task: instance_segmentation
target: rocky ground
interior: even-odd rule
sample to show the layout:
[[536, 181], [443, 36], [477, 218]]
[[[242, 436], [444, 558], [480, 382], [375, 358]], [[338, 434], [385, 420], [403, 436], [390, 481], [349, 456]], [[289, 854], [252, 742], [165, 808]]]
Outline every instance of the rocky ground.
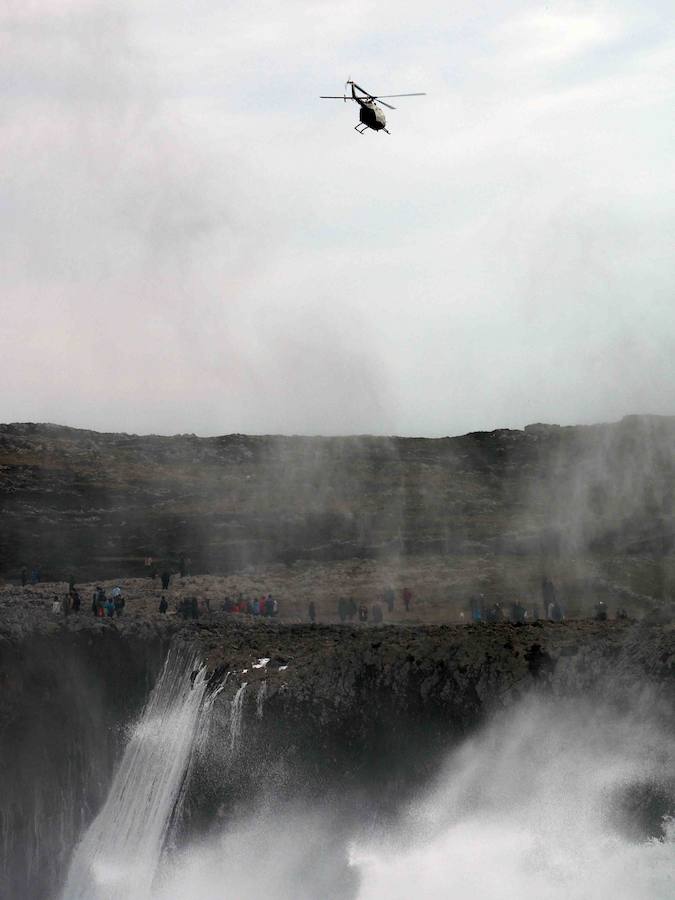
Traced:
[[[378, 561], [355, 560], [329, 564], [301, 563], [254, 568], [226, 576], [172, 576], [167, 590], [162, 589], [160, 577], [106, 579], [76, 585], [82, 599], [80, 617], [91, 617], [91, 601], [94, 590], [99, 584], [108, 594], [119, 585], [125, 597], [124, 621], [150, 621], [159, 618], [159, 601], [163, 595], [168, 601], [167, 619], [177, 618], [180, 602], [187, 598], [198, 598], [202, 619], [221, 611], [225, 597], [259, 598], [270, 593], [278, 600], [278, 621], [284, 623], [308, 622], [309, 601], [315, 602], [317, 623], [339, 623], [338, 606], [340, 598], [351, 598], [368, 606], [371, 617], [373, 604], [379, 604], [385, 624], [467, 624], [469, 620], [469, 600], [477, 562], [474, 558], [461, 560], [414, 557], [405, 559], [394, 569]], [[599, 598], [605, 602], [610, 618], [615, 618], [618, 610], [624, 610], [632, 620], [655, 615], [667, 618], [672, 615], [671, 604], [631, 591], [598, 576], [575, 581], [562, 575], [559, 583], [565, 587], [560, 591], [567, 619], [591, 618]], [[486, 600], [500, 600], [507, 618], [512, 601], [520, 600], [531, 614], [542, 607], [540, 583], [532, 577], [527, 561], [519, 563], [520, 589], [515, 579], [511, 588], [496, 588], [494, 571], [500, 563], [485, 561], [485, 570], [480, 581]], [[21, 608], [38, 611], [52, 619], [52, 602], [57, 597], [61, 602], [68, 592], [67, 582], [45, 582], [34, 586], [9, 584], [0, 588], [0, 619]], [[382, 598], [387, 585], [394, 587], [396, 598], [393, 611], [389, 611]], [[405, 610], [401, 594], [404, 586], [412, 590], [413, 597], [409, 611]], [[230, 618], [250, 620], [245, 614], [232, 614]]]
[[[129, 639], [193, 642], [212, 670], [223, 667], [248, 675], [254, 681], [293, 661], [295, 671], [319, 666], [332, 666], [342, 647], [363, 660], [375, 650], [404, 657], [412, 653], [422, 666], [434, 665], [440, 648], [452, 646], [468, 659], [492, 659], [503, 673], [512, 670], [517, 677], [538, 670], [531, 657], [533, 644], [558, 658], [575, 655], [581, 647], [597, 647], [601, 656], [610, 648], [624, 645], [628, 639], [643, 645], [644, 668], [665, 678], [675, 665], [675, 617], [660, 609], [659, 616], [602, 622], [580, 618], [558, 623], [539, 621], [527, 625], [468, 623], [468, 617], [454, 625], [422, 623], [416, 608], [408, 614], [399, 609], [382, 625], [351, 623], [336, 625], [334, 612], [330, 609], [314, 626], [308, 622], [297, 602], [281, 603], [280, 617], [271, 619], [222, 612], [217, 600], [233, 586], [222, 579], [202, 577], [180, 581], [165, 594], [172, 600], [169, 612], [163, 616], [156, 609], [160, 590], [140, 580], [125, 584], [128, 600], [122, 617], [98, 619], [90, 611], [88, 598], [79, 613], [52, 612], [52, 599], [63, 593], [65, 585], [55, 584], [0, 590], [0, 641], [6, 646], [39, 637], [63, 638], [68, 635], [108, 635], [122, 641]], [[185, 620], [175, 611], [181, 597], [211, 598], [211, 611], [203, 608], [198, 620]], [[94, 584], [81, 587], [87, 599]], [[264, 657], [271, 661], [258, 669], [255, 664]], [[657, 654], [654, 641], [661, 647]]]

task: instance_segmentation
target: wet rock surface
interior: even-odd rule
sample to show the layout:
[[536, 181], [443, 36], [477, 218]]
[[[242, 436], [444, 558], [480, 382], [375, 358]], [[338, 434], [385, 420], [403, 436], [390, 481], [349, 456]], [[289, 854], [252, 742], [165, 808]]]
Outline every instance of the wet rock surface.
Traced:
[[[52, 897], [78, 834], [99, 808], [125, 741], [126, 729], [141, 708], [171, 646], [193, 652], [209, 666], [211, 692], [222, 687], [215, 701], [212, 745], [220, 754], [195, 763], [185, 801], [187, 829], [199, 833], [219, 816], [233, 813], [261, 789], [261, 770], [277, 795], [323, 797], [329, 772], [332, 790], [373, 791], [383, 811], [430, 776], [442, 755], [495, 710], [507, 706], [532, 689], [542, 691], [555, 702], [555, 695], [611, 693], [619, 704], [628, 691], [650, 689], [663, 697], [664, 714], [672, 715], [675, 630], [671, 625], [580, 621], [566, 624], [437, 626], [326, 626], [247, 621], [219, 612], [194, 622], [139, 613], [108, 620], [85, 614], [52, 615], [38, 599], [33, 606], [4, 603], [0, 620], [0, 789], [3, 799], [0, 821], [4, 858], [0, 887], [3, 897]], [[231, 703], [245, 683], [241, 697], [243, 739], [230, 754]]]
[[[420, 700], [451, 693], [447, 680], [454, 679], [455, 686], [475, 677], [480, 703], [491, 702], [498, 682], [503, 689], [519, 683], [552, 682], [571, 659], [582, 657], [608, 665], [619, 654], [626, 669], [658, 681], [668, 680], [675, 672], [675, 625], [645, 622], [579, 620], [559, 623], [440, 625], [332, 625], [290, 624], [215, 611], [193, 621], [174, 616], [139, 614], [99, 619], [84, 611], [67, 615], [50, 613], [44, 600], [30, 606], [8, 602], [0, 606], [0, 646], [5, 653], [39, 642], [64, 647], [101, 642], [124, 653], [135, 647], [180, 645], [193, 647], [211, 671], [232, 672], [233, 683], [274, 676], [300, 694], [309, 693], [330, 705], [349, 701], [354, 681], [349, 672], [376, 671], [379, 683], [393, 687], [412, 678], [420, 684]], [[256, 669], [259, 659], [270, 660]]]

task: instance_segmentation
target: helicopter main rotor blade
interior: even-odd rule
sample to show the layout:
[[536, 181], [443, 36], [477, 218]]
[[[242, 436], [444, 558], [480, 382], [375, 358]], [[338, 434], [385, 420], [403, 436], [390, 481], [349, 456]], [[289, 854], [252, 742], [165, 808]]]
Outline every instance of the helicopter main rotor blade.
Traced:
[[351, 100], [354, 98], [344, 95], [323, 95], [318, 98], [321, 99], [336, 99]]
[[383, 106], [384, 106], [395, 111], [396, 107], [381, 100], [380, 98], [374, 97], [373, 100], [375, 100]]
[[415, 93], [410, 93], [390, 95], [369, 95], [374, 99], [378, 100], [383, 97], [388, 98], [407, 97], [418, 96], [426, 96], [426, 93], [422, 92], [417, 92]]

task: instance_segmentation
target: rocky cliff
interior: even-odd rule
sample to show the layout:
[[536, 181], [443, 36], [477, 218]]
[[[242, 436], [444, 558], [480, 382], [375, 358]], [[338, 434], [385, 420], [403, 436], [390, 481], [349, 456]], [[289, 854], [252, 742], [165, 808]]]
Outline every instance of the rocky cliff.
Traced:
[[[433, 440], [398, 438], [172, 437], [109, 435], [45, 425], [0, 426], [0, 570], [9, 584], [0, 593], [0, 849], [0, 895], [19, 899], [55, 897], [74, 843], [104, 799], [129, 726], [142, 707], [171, 646], [189, 648], [208, 664], [215, 699], [206, 752], [191, 765], [180, 813], [185, 831], [200, 833], [259, 794], [338, 798], [343, 790], [368, 797], [368, 807], [385, 816], [432, 774], [442, 754], [494, 713], [534, 690], [554, 704], [559, 697], [597, 697], [620, 708], [628, 696], [651, 697], [667, 727], [673, 727], [672, 682], [675, 641], [672, 625], [630, 621], [473, 625], [435, 624], [456, 620], [473, 590], [507, 601], [530, 594], [536, 604], [543, 573], [552, 575], [569, 611], [581, 616], [597, 593], [636, 614], [655, 604], [663, 613], [675, 583], [672, 543], [675, 488], [675, 420], [643, 416], [589, 429], [540, 426]], [[85, 586], [83, 612], [66, 617], [51, 611], [51, 593], [63, 594], [69, 574], [79, 581], [112, 577], [122, 581], [128, 602], [123, 618], [99, 621], [87, 613], [91, 584]], [[346, 594], [371, 603], [388, 583], [397, 589], [397, 607], [384, 627], [299, 625], [312, 598], [324, 623], [335, 617], [335, 599]], [[194, 623], [156, 613], [160, 587], [144, 575], [144, 557], [174, 572], [182, 555], [191, 574], [172, 580], [170, 613], [184, 595], [209, 600], [212, 610]], [[220, 612], [222, 597], [241, 591], [251, 596], [269, 590], [282, 600], [280, 622], [264, 622]], [[18, 588], [16, 583], [23, 565], [55, 583]], [[234, 695], [241, 699], [243, 738], [234, 741], [231, 716]], [[405, 583], [415, 588], [413, 608], [401, 611], [399, 591]]]
[[[125, 729], [141, 707], [171, 645], [193, 649], [209, 664], [212, 690], [225, 686], [218, 696], [207, 758], [197, 760], [191, 774], [183, 812], [187, 829], [203, 832], [216, 817], [229, 814], [272, 783], [276, 794], [323, 796], [328, 791], [368, 791], [383, 813], [430, 776], [444, 752], [496, 710], [507, 706], [532, 689], [544, 691], [552, 697], [600, 692], [621, 704], [631, 690], [651, 691], [662, 697], [664, 713], [671, 716], [675, 633], [671, 626], [581, 622], [570, 625], [358, 628], [249, 624], [216, 615], [207, 622], [183, 624], [175, 619], [100, 621], [77, 616], [51, 621], [41, 609], [6, 608], [0, 628], [0, 716], [2, 872], [0, 894], [17, 898], [53, 897], [78, 834], [100, 806], [125, 738]], [[226, 712], [242, 684], [243, 737], [230, 754], [231, 721]]]
[[352, 437], [326, 438], [233, 435], [210, 438], [106, 434], [48, 425], [20, 424], [0, 426], [0, 573], [16, 580], [22, 566], [39, 566], [47, 579], [116, 577], [142, 574], [146, 556], [176, 567], [180, 553], [186, 556], [193, 572], [227, 573], [249, 565], [354, 559], [397, 559], [423, 555], [465, 558], [552, 559], [621, 554], [649, 560], [638, 577], [646, 594], [663, 594], [669, 577], [660, 561], [672, 550], [675, 508], [675, 418], [630, 417], [617, 424], [588, 427], [529, 426], [522, 431], [502, 430], [441, 439]]

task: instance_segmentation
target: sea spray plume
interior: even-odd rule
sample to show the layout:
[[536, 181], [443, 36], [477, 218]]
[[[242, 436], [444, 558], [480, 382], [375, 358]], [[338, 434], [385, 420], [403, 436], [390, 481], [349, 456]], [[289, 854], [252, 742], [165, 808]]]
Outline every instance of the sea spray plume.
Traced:
[[359, 873], [349, 865], [345, 850], [346, 824], [330, 803], [324, 802], [320, 808], [302, 803], [271, 802], [253, 802], [241, 815], [234, 815], [215, 833], [180, 850], [168, 863], [167, 876], [152, 894], [152, 900], [184, 900], [195, 897], [199, 900], [349, 900], [357, 900]]
[[490, 721], [482, 731], [451, 754], [441, 774], [425, 796], [379, 835], [364, 830], [367, 807], [351, 797], [351, 843], [339, 816], [345, 812], [327, 804], [321, 809], [275, 802], [259, 805], [229, 820], [218, 835], [185, 847], [173, 860], [156, 900], [174, 900], [195, 894], [202, 900], [314, 900], [318, 897], [345, 900], [445, 900], [449, 897], [475, 897], [484, 900], [582, 900], [592, 897], [625, 900], [663, 900], [672, 896], [673, 822], [664, 816], [657, 831], [645, 831], [636, 839], [627, 839], [618, 821], [627, 785], [659, 783], [672, 800], [673, 736], [658, 721], [658, 706], [642, 695], [643, 709], [627, 713], [592, 701], [545, 700], [532, 695]]
[[482, 732], [451, 755], [439, 779], [425, 799], [407, 811], [397, 832], [366, 842], [354, 841], [351, 860], [363, 877], [359, 900], [401, 900], [415, 896], [436, 900], [450, 896], [470, 896], [490, 900], [581, 900], [588, 897], [664, 900], [672, 895], [674, 828], [667, 816], [642, 834], [639, 842], [627, 840], [620, 822], [626, 789], [634, 784], [657, 783], [673, 808], [675, 793], [672, 777], [674, 758], [672, 735], [660, 724], [654, 708], [648, 718], [643, 710], [620, 714], [615, 709], [585, 701], [544, 701], [530, 696], [515, 709], [496, 717]]
[[536, 538], [542, 548], [544, 566], [562, 557], [567, 571], [573, 570], [578, 577], [587, 576], [598, 569], [592, 565], [592, 557], [610, 553], [621, 558], [612, 560], [610, 575], [615, 581], [629, 565], [625, 554], [640, 554], [646, 569], [643, 578], [648, 592], [659, 598], [669, 587], [664, 581], [664, 557], [672, 548], [674, 539], [675, 483], [674, 425], [670, 418], [655, 416], [627, 416], [621, 422], [609, 425], [568, 428], [553, 426], [528, 426], [525, 430], [531, 446], [531, 462], [521, 483], [520, 515], [515, 524], [522, 537]]
[[63, 900], [145, 900], [150, 894], [173, 810], [181, 788], [198, 728], [207, 681], [205, 668], [193, 657], [171, 650], [142, 715], [132, 730], [128, 744], [104, 805], [76, 848], [62, 895]]

